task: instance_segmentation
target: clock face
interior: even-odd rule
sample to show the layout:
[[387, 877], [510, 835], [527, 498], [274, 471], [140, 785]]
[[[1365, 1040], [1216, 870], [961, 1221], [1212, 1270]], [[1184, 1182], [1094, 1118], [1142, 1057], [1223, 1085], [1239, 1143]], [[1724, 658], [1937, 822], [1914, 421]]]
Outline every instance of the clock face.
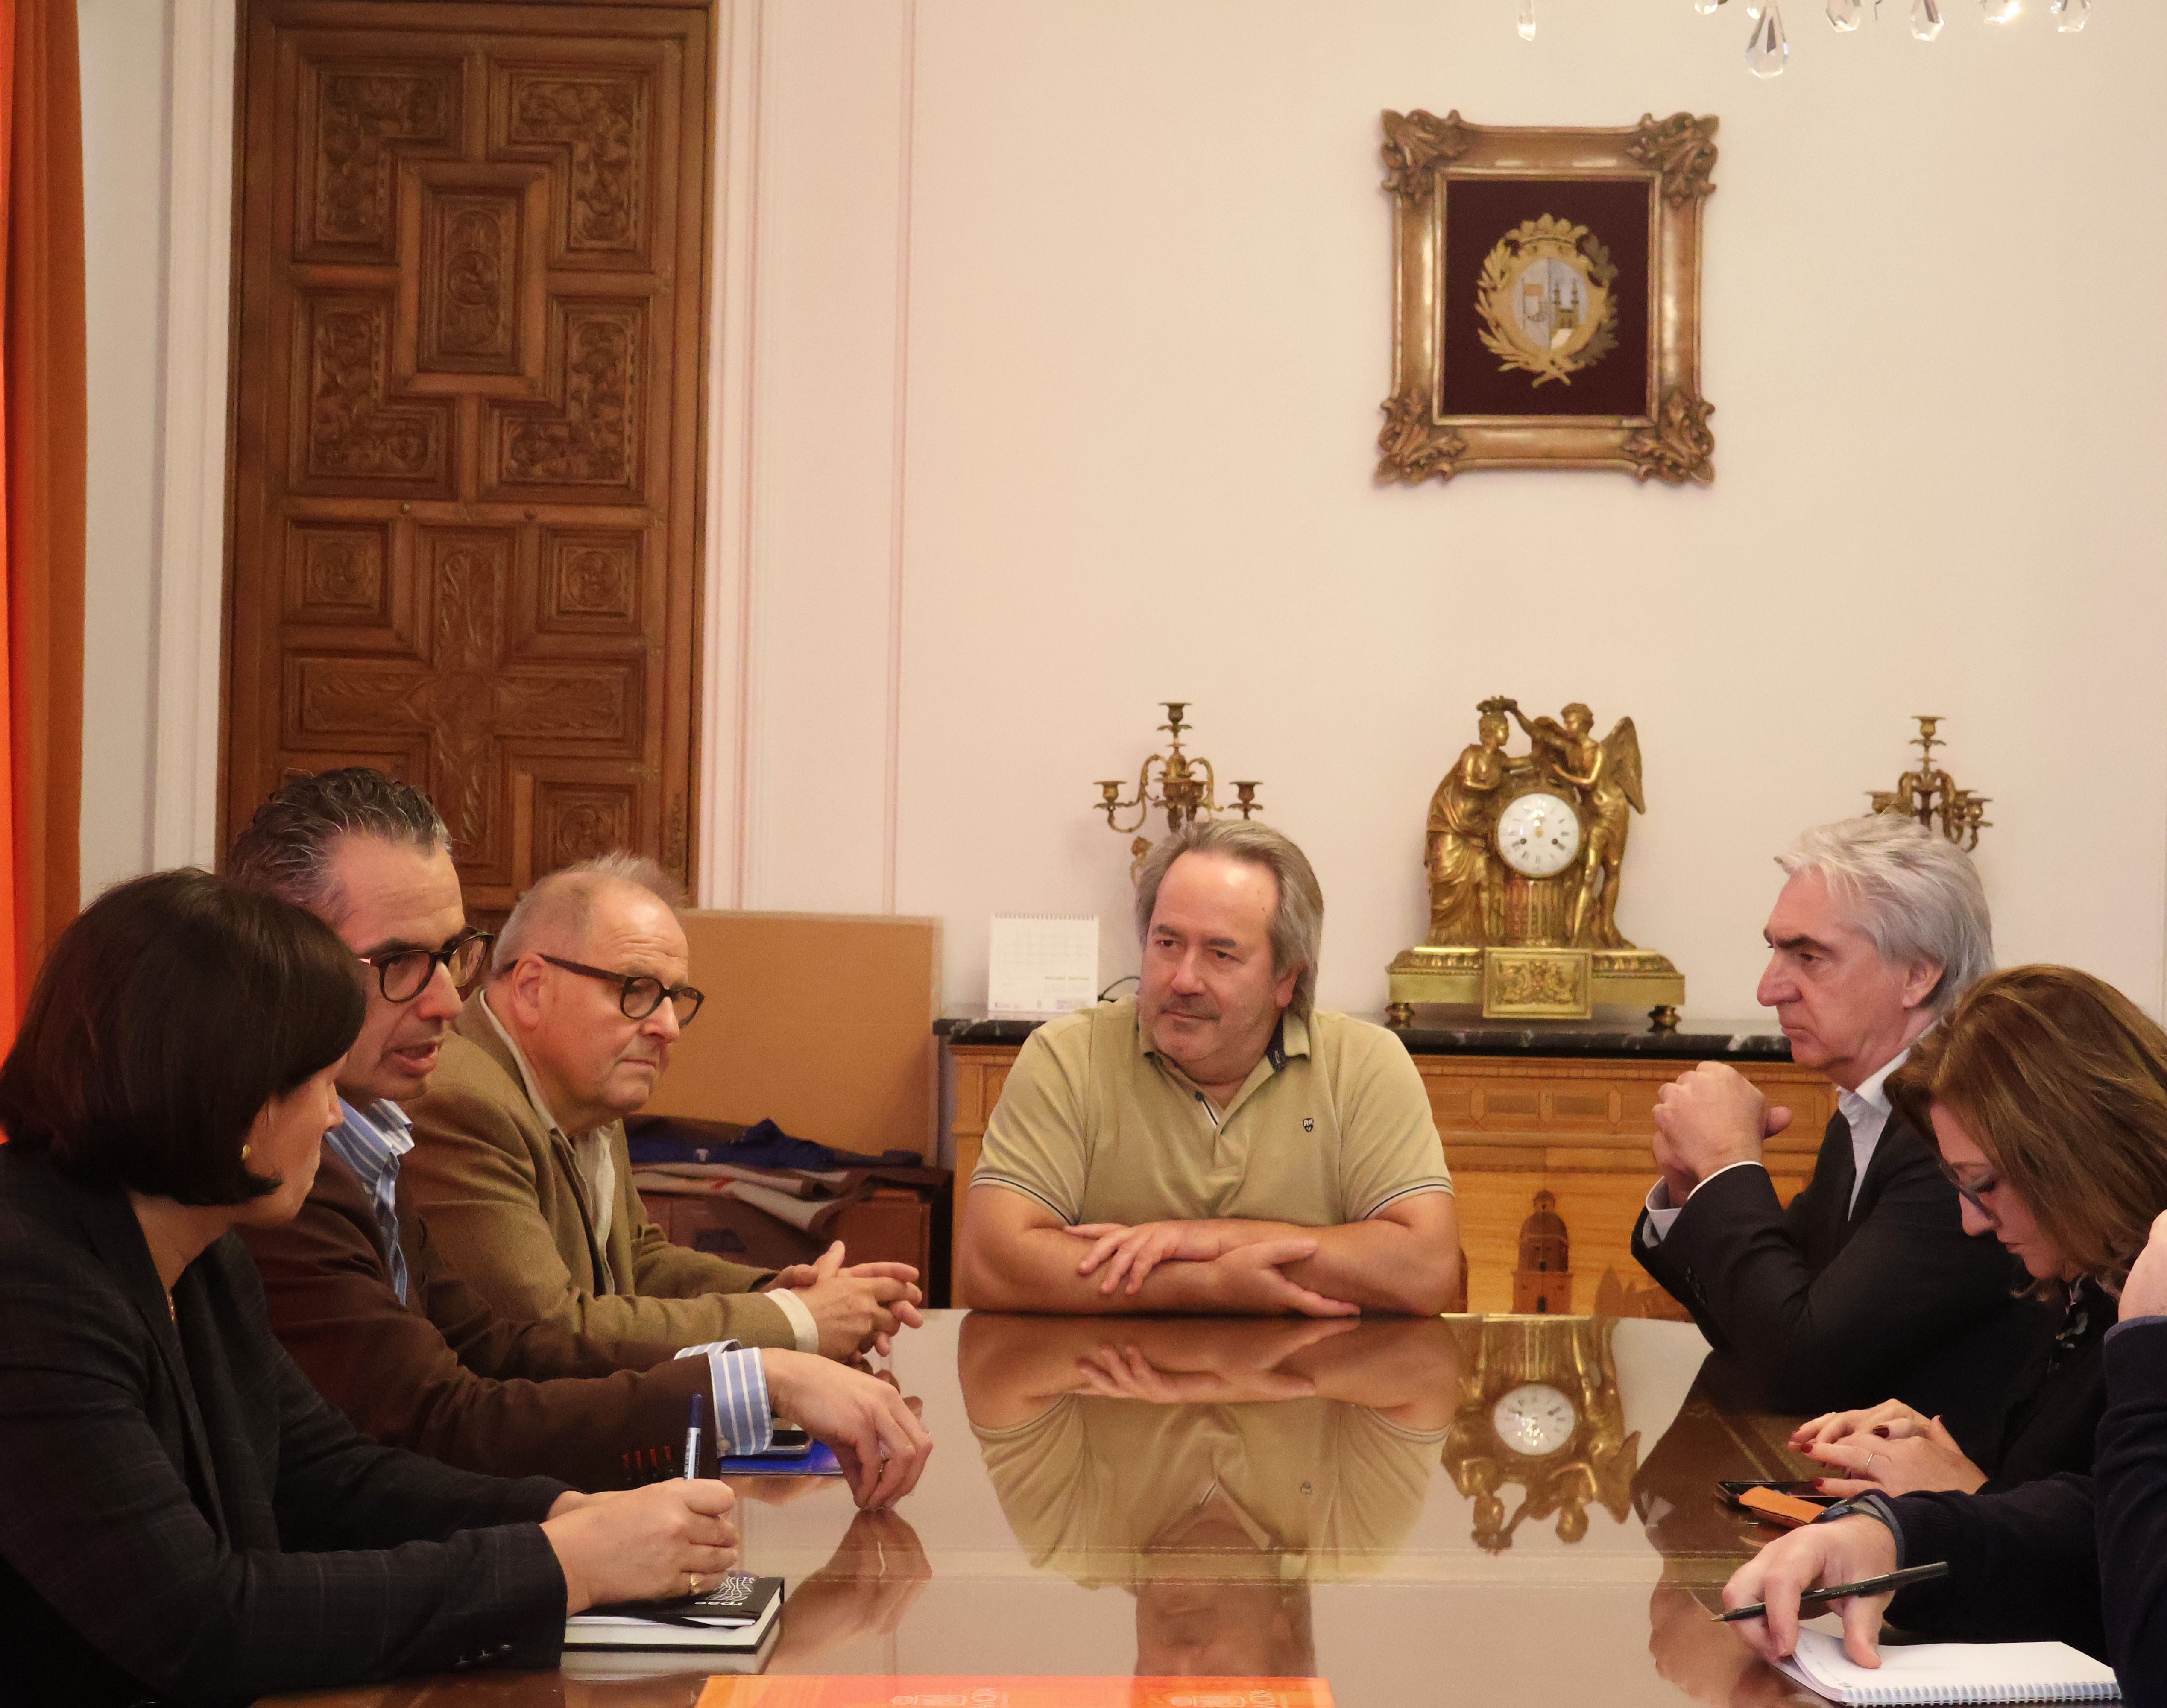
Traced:
[[1496, 838], [1500, 855], [1513, 870], [1530, 879], [1550, 878], [1567, 869], [1582, 849], [1582, 832], [1578, 813], [1570, 802], [1552, 793], [1537, 791], [1519, 796], [1505, 806], [1498, 817]]
[[1491, 1415], [1492, 1427], [1502, 1443], [1510, 1450], [1530, 1457], [1542, 1457], [1563, 1447], [1572, 1437], [1579, 1420], [1573, 1404], [1563, 1392], [1546, 1383], [1528, 1383], [1509, 1391], [1497, 1401]]

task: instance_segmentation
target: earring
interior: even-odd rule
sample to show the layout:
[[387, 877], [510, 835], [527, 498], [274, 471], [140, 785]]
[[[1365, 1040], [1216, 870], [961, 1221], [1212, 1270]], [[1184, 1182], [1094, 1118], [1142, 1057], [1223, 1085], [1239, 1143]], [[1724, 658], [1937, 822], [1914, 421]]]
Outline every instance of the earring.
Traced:
[[245, 1142], [241, 1148], [240, 1155], [241, 1161], [246, 1161], [251, 1155], [251, 1145]]

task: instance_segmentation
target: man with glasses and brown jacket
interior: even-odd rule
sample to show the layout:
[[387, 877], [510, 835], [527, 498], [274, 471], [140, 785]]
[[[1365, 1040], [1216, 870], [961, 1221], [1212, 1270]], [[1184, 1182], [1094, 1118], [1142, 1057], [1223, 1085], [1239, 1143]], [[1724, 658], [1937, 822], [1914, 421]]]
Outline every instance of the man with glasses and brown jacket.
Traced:
[[416, 1145], [406, 1170], [436, 1238], [495, 1312], [517, 1321], [550, 1323], [612, 1348], [629, 1344], [703, 1342], [726, 1335], [843, 1358], [879, 1346], [900, 1326], [916, 1326], [921, 1295], [908, 1266], [878, 1263], [845, 1267], [840, 1244], [813, 1265], [793, 1266], [756, 1293], [766, 1274], [670, 1243], [645, 1216], [631, 1181], [623, 1120], [648, 1101], [682, 1029], [697, 1016], [702, 996], [687, 984], [689, 948], [676, 913], [682, 896], [660, 867], [643, 857], [612, 853], [542, 878], [520, 898], [496, 942], [489, 978], [452, 1026], [428, 1097], [414, 1109]]
[[326, 1134], [321, 1165], [300, 1214], [286, 1224], [244, 1233], [263, 1282], [271, 1328], [319, 1390], [369, 1436], [465, 1468], [507, 1475], [548, 1474], [592, 1490], [673, 1474], [693, 1396], [710, 1402], [718, 1449], [755, 1452], [767, 1444], [774, 1416], [788, 1416], [837, 1449], [861, 1505], [887, 1504], [914, 1483], [930, 1441], [893, 1386], [827, 1360], [790, 1350], [785, 1313], [754, 1292], [736, 1295], [749, 1320], [717, 1334], [607, 1347], [560, 1326], [493, 1312], [434, 1238], [404, 1177], [414, 1146], [404, 1101], [427, 1103], [465, 989], [482, 973], [491, 939], [468, 927], [445, 828], [425, 795], [381, 772], [357, 767], [289, 780], [257, 812], [231, 851], [231, 875], [318, 914], [356, 954], [368, 1000], [362, 1031], [337, 1072], [342, 1122]]

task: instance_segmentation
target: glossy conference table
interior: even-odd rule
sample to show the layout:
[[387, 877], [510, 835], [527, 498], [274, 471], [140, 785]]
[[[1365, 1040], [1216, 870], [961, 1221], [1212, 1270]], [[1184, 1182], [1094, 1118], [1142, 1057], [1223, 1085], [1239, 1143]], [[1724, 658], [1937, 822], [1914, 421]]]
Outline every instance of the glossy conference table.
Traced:
[[[942, 1312], [898, 1342], [893, 1369], [904, 1392], [919, 1397], [937, 1446], [919, 1488], [892, 1515], [858, 1515], [836, 1479], [740, 1480], [746, 1568], [788, 1580], [784, 1627], [760, 1669], [787, 1674], [1313, 1675], [1327, 1678], [1342, 1708], [1406, 1704], [1774, 1704], [1805, 1697], [1707, 1618], [1717, 1587], [1767, 1534], [1713, 1499], [1717, 1477], [1800, 1475], [1783, 1445], [1789, 1423], [1735, 1408], [1691, 1325], [1643, 1319], [1480, 1318], [1359, 1322], [1047, 1319]], [[352, 1708], [688, 1705], [708, 1669], [695, 1662], [681, 1675], [621, 1679], [490, 1671], [277, 1700]]]

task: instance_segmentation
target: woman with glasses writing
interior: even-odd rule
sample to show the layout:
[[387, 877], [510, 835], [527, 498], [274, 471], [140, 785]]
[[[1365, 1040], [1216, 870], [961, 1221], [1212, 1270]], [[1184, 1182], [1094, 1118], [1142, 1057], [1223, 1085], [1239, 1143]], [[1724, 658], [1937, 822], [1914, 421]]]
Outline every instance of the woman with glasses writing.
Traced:
[[304, 1202], [339, 1106], [333, 1083], [364, 1013], [354, 957], [328, 927], [304, 911], [197, 871], [144, 877], [107, 892], [62, 933], [43, 967], [0, 1087], [0, 1639], [11, 1700], [103, 1703], [222, 1701], [479, 1663], [554, 1664], [566, 1614], [599, 1602], [707, 1590], [737, 1557], [729, 1491], [718, 1482], [675, 1482], [600, 1499], [548, 1479], [478, 1477], [368, 1441], [321, 1400], [267, 1330], [262, 1288], [234, 1230], [283, 1222]]
[[1921, 1039], [1890, 1091], [1929, 1118], [1944, 1162], [1963, 1195], [1966, 1227], [2002, 1240], [2062, 1310], [2058, 1331], [2018, 1381], [1992, 1470], [1958, 1451], [1933, 1422], [1898, 1406], [1812, 1420], [1793, 1439], [1845, 1475], [1828, 1485], [1856, 1497], [1763, 1549], [1725, 1588], [1729, 1605], [1767, 1603], [1768, 1616], [1737, 1627], [1753, 1648], [1770, 1657], [1790, 1653], [1797, 1640], [1799, 1592], [1806, 1586], [1859, 1581], [1902, 1565], [1947, 1561], [1949, 1575], [1899, 1594], [1838, 1603], [1852, 1658], [1872, 1666], [1883, 1610], [1918, 1635], [1978, 1641], [2056, 1638], [2114, 1660], [2132, 1701], [2167, 1700], [2167, 1589], [2159, 1583], [2160, 1536], [2167, 1532], [2167, 1407], [2155, 1395], [2167, 1260], [2146, 1243], [2167, 1203], [2167, 1033], [2107, 985], [2072, 969], [2031, 965], [1990, 975], [1967, 993], [1945, 1023]]

